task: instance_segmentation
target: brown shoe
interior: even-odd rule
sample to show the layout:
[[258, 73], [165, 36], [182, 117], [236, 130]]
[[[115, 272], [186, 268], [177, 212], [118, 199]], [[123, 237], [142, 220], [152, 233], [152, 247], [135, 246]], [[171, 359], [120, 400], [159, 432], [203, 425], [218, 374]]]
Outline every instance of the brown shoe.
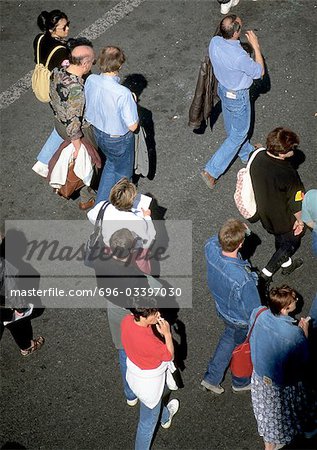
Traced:
[[93, 199], [88, 200], [90, 201], [84, 202], [79, 202], [78, 206], [80, 210], [85, 210], [89, 209], [93, 207], [95, 203], [95, 199], [91, 198]]
[[24, 350], [20, 350], [21, 355], [25, 357], [40, 349], [43, 345], [45, 341], [44, 337], [40, 336], [30, 342], [32, 342], [32, 343], [30, 347]]
[[216, 179], [209, 174], [209, 173], [204, 170], [201, 173], [202, 178], [206, 184], [210, 189], [213, 189], [215, 186], [217, 182], [217, 179]]

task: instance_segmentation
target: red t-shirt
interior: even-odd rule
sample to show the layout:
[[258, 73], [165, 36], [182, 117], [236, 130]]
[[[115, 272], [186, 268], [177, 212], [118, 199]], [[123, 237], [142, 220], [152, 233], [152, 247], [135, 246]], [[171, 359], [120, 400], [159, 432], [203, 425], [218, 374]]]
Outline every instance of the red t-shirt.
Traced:
[[159, 340], [154, 334], [151, 327], [143, 327], [135, 323], [133, 314], [124, 318], [121, 323], [121, 338], [124, 349], [129, 359], [141, 369], [147, 370], [156, 368], [164, 361], [169, 361], [173, 358], [171, 354], [164, 343]]

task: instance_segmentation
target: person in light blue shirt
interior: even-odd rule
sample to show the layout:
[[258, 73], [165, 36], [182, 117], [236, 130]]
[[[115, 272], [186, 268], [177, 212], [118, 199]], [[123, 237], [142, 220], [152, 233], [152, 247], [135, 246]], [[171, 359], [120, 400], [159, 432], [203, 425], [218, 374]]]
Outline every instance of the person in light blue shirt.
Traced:
[[312, 230], [312, 247], [313, 253], [317, 258], [317, 189], [311, 189], [305, 194], [304, 199], [302, 205], [302, 221], [306, 223]]
[[97, 144], [106, 157], [106, 162], [102, 174], [97, 194], [96, 203], [108, 200], [111, 189], [117, 181], [123, 177], [131, 178], [133, 173], [134, 153], [134, 132], [138, 127], [139, 122], [136, 103], [130, 90], [120, 84], [119, 71], [125, 60], [124, 52], [119, 47], [109, 46], [101, 49], [98, 60], [101, 72], [99, 75], [90, 75], [85, 84], [86, 109], [85, 118], [93, 127], [94, 134]]
[[218, 81], [218, 94], [221, 100], [224, 123], [227, 138], [208, 162], [201, 174], [203, 179], [209, 188], [213, 189], [219, 177], [224, 173], [231, 163], [234, 157], [238, 154], [243, 163], [247, 162], [249, 155], [254, 149], [247, 137], [249, 131], [251, 114], [249, 94], [249, 89], [255, 79], [261, 78], [264, 74], [264, 63], [257, 37], [253, 31], [247, 31], [246, 36], [254, 51], [255, 57], [255, 62], [242, 47], [239, 39], [241, 33], [242, 23], [240, 18], [233, 14], [225, 17], [220, 24], [220, 30], [221, 36], [214, 36], [211, 40], [209, 47], [209, 54], [215, 76]]

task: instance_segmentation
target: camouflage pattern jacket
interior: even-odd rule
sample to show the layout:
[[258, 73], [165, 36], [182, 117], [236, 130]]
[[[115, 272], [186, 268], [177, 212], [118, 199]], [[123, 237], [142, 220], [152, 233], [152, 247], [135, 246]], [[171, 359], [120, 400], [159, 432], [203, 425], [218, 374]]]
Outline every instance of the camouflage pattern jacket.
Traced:
[[82, 128], [85, 102], [84, 91], [84, 80], [76, 75], [68, 73], [65, 68], [55, 68], [52, 73], [50, 81], [50, 104], [53, 110], [55, 117], [65, 128], [69, 140], [74, 140], [83, 137]]

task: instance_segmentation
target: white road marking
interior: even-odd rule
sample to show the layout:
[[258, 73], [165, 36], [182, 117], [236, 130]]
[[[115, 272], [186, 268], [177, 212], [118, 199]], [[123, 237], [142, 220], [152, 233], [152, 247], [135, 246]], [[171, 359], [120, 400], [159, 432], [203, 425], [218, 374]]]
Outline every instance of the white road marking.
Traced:
[[[91, 40], [94, 40], [101, 36], [103, 33], [122, 19], [146, 0], [122, 0], [98, 19], [91, 25], [83, 30], [78, 36], [84, 36]], [[0, 110], [3, 110], [20, 98], [31, 86], [31, 79], [33, 70], [31, 70], [8, 89], [0, 94]]]

